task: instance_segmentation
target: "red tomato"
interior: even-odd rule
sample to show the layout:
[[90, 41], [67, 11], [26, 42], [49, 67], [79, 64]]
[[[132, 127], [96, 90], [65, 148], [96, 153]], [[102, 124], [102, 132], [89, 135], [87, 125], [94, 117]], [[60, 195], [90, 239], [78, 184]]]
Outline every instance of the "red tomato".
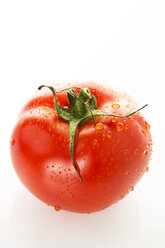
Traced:
[[[151, 156], [152, 148], [152, 143], [150, 131], [150, 126], [141, 115], [139, 112], [127, 118], [122, 118], [110, 116], [100, 116], [94, 117], [96, 123], [96, 127], [91, 119], [78, 126], [74, 143], [74, 156], [82, 181], [82, 183], [73, 165], [69, 148], [69, 123], [60, 117], [55, 109], [53, 95], [48, 92], [43, 90], [40, 95], [31, 100], [23, 109], [20, 114], [18, 121], [12, 134], [11, 143], [11, 155], [13, 164], [17, 174], [25, 186], [38, 198], [49, 205], [54, 206], [56, 210], [62, 209], [74, 212], [85, 213], [90, 213], [104, 209], [122, 199], [129, 192], [133, 190], [136, 184], [148, 169], [148, 164]], [[79, 87], [87, 87], [97, 100], [97, 109], [105, 111], [109, 113], [123, 116], [128, 114], [135, 110], [136, 105], [127, 94], [121, 94], [93, 83], [80, 84]], [[69, 109], [69, 104], [66, 92], [62, 92], [57, 95], [58, 103], [62, 106]], [[80, 90], [76, 89], [77, 95]]]

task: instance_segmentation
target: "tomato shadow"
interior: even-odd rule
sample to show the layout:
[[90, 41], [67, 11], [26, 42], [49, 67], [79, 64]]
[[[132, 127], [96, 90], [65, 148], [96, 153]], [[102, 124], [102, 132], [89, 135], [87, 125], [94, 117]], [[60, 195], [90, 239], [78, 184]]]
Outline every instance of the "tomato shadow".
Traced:
[[64, 211], [56, 211], [51, 207], [49, 207], [34, 197], [22, 187], [20, 187], [15, 198], [9, 219], [9, 227], [7, 231], [7, 236], [8, 238], [6, 247], [19, 248], [49, 248], [53, 247], [62, 248], [80, 248], [97, 247], [101, 248], [114, 247], [112, 248], [121, 247], [136, 247], [136, 241], [138, 240], [140, 233], [140, 216], [137, 204], [132, 195], [129, 195], [121, 201], [105, 210], [91, 214], [77, 214]]

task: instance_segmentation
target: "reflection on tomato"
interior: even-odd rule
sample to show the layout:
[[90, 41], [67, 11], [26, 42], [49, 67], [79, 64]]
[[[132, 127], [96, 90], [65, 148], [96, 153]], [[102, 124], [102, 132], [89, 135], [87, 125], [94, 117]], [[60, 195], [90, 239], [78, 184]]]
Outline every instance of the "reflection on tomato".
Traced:
[[[25, 186], [38, 198], [49, 205], [54, 206], [56, 210], [62, 209], [74, 212], [85, 213], [90, 213], [104, 209], [125, 197], [128, 192], [133, 191], [135, 185], [146, 171], [148, 171], [148, 164], [151, 156], [152, 148], [152, 143], [150, 131], [150, 126], [138, 112], [127, 118], [99, 115], [101, 116], [94, 116], [96, 127], [91, 118], [84, 122], [80, 123], [77, 128], [74, 143], [74, 157], [78, 171], [76, 171], [71, 157], [70, 148], [70, 143], [69, 122], [60, 117], [55, 109], [53, 95], [42, 89], [41, 94], [28, 102], [21, 112], [17, 123], [12, 134], [11, 143], [11, 154], [14, 167], [19, 177]], [[93, 83], [77, 85], [82, 88], [88, 88], [97, 101], [97, 109], [116, 115], [124, 116], [130, 113], [136, 109], [136, 105], [127, 94], [122, 94]], [[66, 91], [57, 94], [57, 102], [66, 109], [70, 108]], [[77, 96], [80, 91], [79, 89], [75, 89]], [[81, 175], [82, 183], [79, 177], [78, 172]]]

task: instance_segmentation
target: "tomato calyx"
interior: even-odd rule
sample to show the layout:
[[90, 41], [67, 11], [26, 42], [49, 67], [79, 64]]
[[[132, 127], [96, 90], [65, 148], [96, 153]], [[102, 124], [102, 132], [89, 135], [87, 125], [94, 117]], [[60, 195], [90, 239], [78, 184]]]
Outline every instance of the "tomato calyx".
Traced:
[[[40, 90], [44, 87], [49, 88], [52, 92], [54, 97], [55, 107], [56, 110], [58, 115], [65, 121], [69, 122], [69, 126], [70, 146], [70, 153], [73, 164], [74, 167], [79, 177], [81, 182], [83, 182], [83, 180], [80, 174], [79, 168], [75, 160], [74, 155], [74, 144], [75, 134], [78, 127], [78, 126], [82, 125], [87, 122], [92, 118], [94, 125], [96, 125], [94, 118], [96, 116], [102, 116], [100, 115], [122, 118], [127, 118], [131, 116], [146, 107], [149, 104], [146, 104], [140, 108], [133, 112], [127, 115], [123, 116], [113, 114], [97, 109], [97, 102], [95, 97], [90, 91], [88, 88], [83, 88], [75, 87], [67, 88], [63, 90], [59, 91], [55, 91], [55, 89], [51, 86], [42, 85], [38, 87], [38, 90]], [[67, 96], [69, 101], [70, 109], [65, 108], [60, 105], [57, 101], [56, 93], [60, 93], [67, 90]], [[80, 93], [77, 95], [74, 90], [75, 89], [80, 89]]]

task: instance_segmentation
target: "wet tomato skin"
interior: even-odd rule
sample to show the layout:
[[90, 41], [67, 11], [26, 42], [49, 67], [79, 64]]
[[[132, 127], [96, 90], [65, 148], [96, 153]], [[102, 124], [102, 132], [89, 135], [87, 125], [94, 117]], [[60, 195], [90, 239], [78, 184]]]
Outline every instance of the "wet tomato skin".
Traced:
[[[69, 125], [59, 117], [54, 108], [54, 99], [52, 95], [44, 91], [44, 93], [30, 100], [21, 112], [17, 123], [12, 134], [11, 141], [11, 154], [12, 160], [15, 170], [23, 184], [38, 198], [49, 205], [53, 206], [57, 211], [62, 209], [74, 212], [85, 213], [90, 213], [104, 209], [120, 200], [128, 193], [133, 190], [136, 184], [147, 170], [152, 151], [152, 143], [150, 130], [150, 126], [141, 115], [137, 113], [128, 118], [121, 118], [100, 116], [95, 118], [96, 127], [91, 120], [85, 124], [79, 127], [76, 134], [74, 152], [76, 161], [79, 167], [83, 182], [81, 182], [73, 166], [69, 150]], [[79, 85], [79, 87], [88, 87], [97, 100], [97, 108], [112, 113], [120, 115], [124, 115], [136, 109], [136, 105], [127, 94], [120, 93], [116, 92], [111, 89], [106, 89], [102, 86], [92, 83]], [[58, 101], [60, 105], [69, 107], [66, 92], [58, 94]]]

